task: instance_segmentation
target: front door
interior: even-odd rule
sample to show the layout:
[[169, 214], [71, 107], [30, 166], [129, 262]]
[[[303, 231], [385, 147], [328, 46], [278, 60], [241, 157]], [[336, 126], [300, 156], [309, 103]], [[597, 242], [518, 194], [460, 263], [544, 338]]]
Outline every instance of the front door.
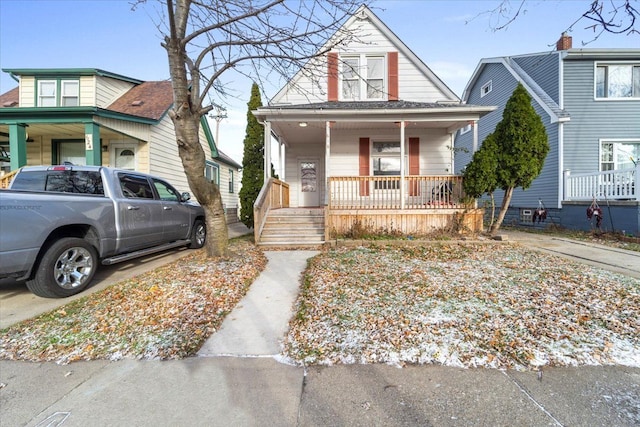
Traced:
[[311, 160], [299, 160], [300, 191], [299, 206], [302, 207], [306, 207], [319, 206], [319, 200], [318, 161], [315, 159]]

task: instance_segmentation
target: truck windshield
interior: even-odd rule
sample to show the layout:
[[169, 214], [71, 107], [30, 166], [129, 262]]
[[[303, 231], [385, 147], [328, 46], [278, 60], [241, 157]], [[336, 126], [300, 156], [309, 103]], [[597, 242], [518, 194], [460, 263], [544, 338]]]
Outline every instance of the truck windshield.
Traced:
[[46, 171], [23, 171], [18, 174], [11, 185], [11, 189], [24, 190], [75, 193], [104, 195], [104, 190], [100, 173], [96, 171], [79, 171], [67, 170], [53, 171], [50, 170]]

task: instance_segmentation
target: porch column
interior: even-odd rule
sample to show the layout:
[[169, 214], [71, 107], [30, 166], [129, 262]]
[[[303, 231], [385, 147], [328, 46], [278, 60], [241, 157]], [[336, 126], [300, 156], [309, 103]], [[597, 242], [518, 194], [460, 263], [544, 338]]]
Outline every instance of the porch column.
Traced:
[[85, 156], [87, 165], [101, 166], [102, 162], [101, 155], [102, 157], [100, 135], [100, 126], [95, 123], [91, 122], [89, 123], [85, 123]]
[[400, 173], [401, 177], [400, 182], [400, 206], [401, 210], [405, 209], [405, 173], [406, 175], [405, 166], [405, 121], [400, 121], [400, 140], [401, 142], [400, 147], [401, 153]]
[[478, 121], [474, 120], [472, 124], [473, 130], [473, 137], [472, 154], [476, 152], [478, 149], [479, 144], [478, 143], [478, 125], [477, 127]]
[[331, 123], [330, 121], [326, 121], [325, 126], [325, 165], [324, 169], [325, 193], [325, 199], [324, 203], [327, 207], [329, 203], [329, 190], [330, 192], [329, 183], [330, 159]]
[[270, 122], [266, 121], [264, 123], [264, 183], [267, 183], [270, 177], [271, 173], [271, 126]]
[[286, 155], [285, 150], [285, 146], [284, 142], [280, 141], [278, 141], [279, 153], [279, 176], [281, 181], [286, 181], [285, 170], [286, 172], [285, 161]]
[[27, 164], [26, 135], [26, 124], [19, 124], [10, 124], [9, 127], [10, 158], [10, 166], [12, 171], [17, 169]]

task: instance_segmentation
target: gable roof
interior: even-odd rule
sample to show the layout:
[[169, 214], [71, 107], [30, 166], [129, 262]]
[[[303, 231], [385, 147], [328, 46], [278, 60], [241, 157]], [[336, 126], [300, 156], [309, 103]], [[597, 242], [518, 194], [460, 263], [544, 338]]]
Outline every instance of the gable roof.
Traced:
[[242, 169], [242, 166], [230, 157], [218, 149], [217, 152], [217, 156], [213, 156], [221, 162], [233, 167], [237, 169]]
[[143, 117], [155, 120], [160, 120], [173, 103], [173, 98], [172, 85], [170, 81], [153, 81], [151, 82], [144, 82], [132, 88], [107, 107], [108, 110], [134, 116]]
[[[467, 102], [469, 97], [470, 92], [477, 82], [485, 67], [489, 64], [500, 64], [519, 82], [524, 86], [532, 97], [543, 109], [550, 117], [552, 123], [570, 120], [570, 115], [557, 104], [537, 83], [534, 79], [519, 66], [512, 56], [504, 56], [506, 57], [482, 58], [474, 71], [471, 78], [463, 91], [463, 102]], [[553, 52], [549, 54], [559, 54], [562, 52]], [[540, 54], [532, 54], [531, 56], [536, 55]]]
[[0, 94], [0, 108], [14, 107], [18, 106], [19, 100], [19, 86], [3, 94]]
[[[459, 102], [460, 98], [410, 49], [396, 34], [365, 5], [362, 5], [342, 26], [335, 34], [331, 36], [328, 40], [317, 52], [327, 51], [335, 37], [344, 30], [356, 25], [358, 21], [367, 20], [391, 42], [396, 48], [400, 52], [419, 70], [444, 94], [450, 98], [446, 101]], [[277, 104], [281, 98], [285, 95], [290, 86], [287, 82], [270, 101], [270, 104]], [[291, 80], [296, 81], [301, 78], [304, 74], [303, 70], [299, 70]]]

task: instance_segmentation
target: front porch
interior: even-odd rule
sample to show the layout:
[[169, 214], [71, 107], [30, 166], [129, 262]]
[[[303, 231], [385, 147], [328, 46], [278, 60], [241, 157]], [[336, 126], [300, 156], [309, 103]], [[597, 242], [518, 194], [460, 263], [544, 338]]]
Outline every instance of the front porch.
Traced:
[[254, 237], [257, 245], [305, 246], [319, 245], [342, 236], [352, 235], [357, 232], [373, 235], [380, 234], [410, 236], [423, 236], [442, 231], [464, 233], [477, 233], [483, 230], [483, 209], [478, 209], [474, 202], [466, 203], [460, 176], [359, 176], [355, 177], [329, 177], [328, 205], [314, 208], [290, 208], [289, 184], [274, 178], [268, 180], [259, 195], [254, 206]]

